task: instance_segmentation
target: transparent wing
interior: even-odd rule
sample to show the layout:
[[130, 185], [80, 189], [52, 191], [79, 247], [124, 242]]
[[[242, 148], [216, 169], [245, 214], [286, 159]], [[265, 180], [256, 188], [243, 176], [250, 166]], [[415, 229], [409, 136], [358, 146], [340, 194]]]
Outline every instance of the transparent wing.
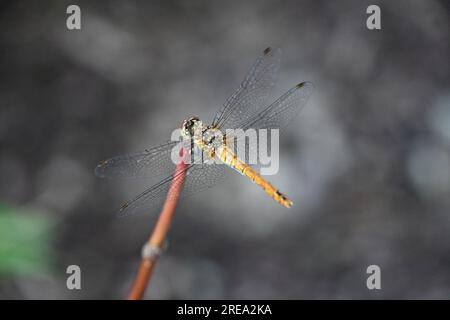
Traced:
[[289, 90], [274, 102], [270, 105], [258, 113], [254, 115], [242, 124], [242, 129], [246, 130], [250, 128], [257, 129], [283, 129], [291, 123], [306, 104], [314, 89], [314, 85], [310, 82], [302, 82]]
[[281, 51], [279, 48], [272, 48], [268, 47], [256, 61], [239, 87], [226, 101], [223, 107], [217, 114], [213, 122], [213, 126], [225, 129], [239, 128], [241, 123], [246, 121], [260, 109], [264, 104], [268, 96], [276, 81], [276, 75], [280, 65]]
[[140, 153], [133, 154], [114, 157], [102, 162], [96, 167], [95, 172], [97, 176], [111, 178], [134, 177], [152, 177], [161, 176], [165, 177], [133, 199], [125, 203], [117, 214], [121, 217], [136, 213], [150, 211], [154, 208], [160, 208], [166, 197], [171, 197], [168, 193], [172, 183], [181, 183], [183, 174], [186, 174], [184, 181], [184, 186], [181, 196], [184, 197], [201, 191], [214, 185], [223, 179], [227, 170], [226, 166], [222, 164], [206, 163], [197, 163], [190, 165], [182, 172], [175, 174], [176, 166], [172, 160], [171, 156], [172, 152], [176, 152], [184, 148], [192, 151], [188, 154], [192, 156], [197, 155], [200, 149], [192, 144], [189, 140], [183, 141], [172, 141]]
[[232, 170], [224, 164], [211, 164], [205, 163], [203, 164], [196, 164], [189, 170], [187, 174], [187, 178], [185, 182], [183, 196], [187, 196], [192, 195], [205, 190], [212, 187], [226, 178], [226, 173]]
[[[211, 187], [220, 181], [225, 178], [225, 174], [229, 168], [222, 164], [208, 164], [194, 164], [190, 165], [183, 171], [181, 171], [174, 175], [170, 175], [156, 184], [149, 188], [133, 199], [125, 203], [119, 211], [118, 216], [122, 217], [138, 213], [152, 211], [156, 208], [159, 209], [166, 198], [170, 198], [174, 196], [169, 191], [172, 183], [179, 184], [184, 180], [184, 186], [180, 196], [183, 198]], [[184, 178], [182, 176], [186, 174]]]
[[[258, 113], [254, 114], [253, 117], [242, 123], [242, 128], [244, 131], [251, 128], [256, 130], [263, 129], [267, 129], [267, 144], [263, 144], [268, 155], [271, 151], [270, 145], [271, 129], [279, 129], [281, 133], [284, 128], [290, 124], [304, 107], [313, 91], [314, 87], [312, 83], [308, 82], [303, 82], [294, 87], [284, 94], [270, 105]], [[242, 148], [242, 141], [240, 150], [245, 150], [245, 154], [241, 155], [241, 158], [248, 163], [254, 165], [259, 166], [256, 157], [262, 145], [258, 145], [259, 136], [257, 139], [247, 139], [244, 141], [245, 149]], [[235, 137], [231, 135], [227, 135], [227, 144], [232, 140], [235, 147], [239, 144]], [[255, 135], [261, 134], [261, 132], [256, 132]]]
[[171, 153], [173, 149], [180, 141], [170, 141], [161, 145], [138, 153], [113, 157], [98, 164], [95, 170], [95, 174], [100, 177], [111, 178], [143, 177], [165, 176], [174, 172], [176, 166], [171, 159]]

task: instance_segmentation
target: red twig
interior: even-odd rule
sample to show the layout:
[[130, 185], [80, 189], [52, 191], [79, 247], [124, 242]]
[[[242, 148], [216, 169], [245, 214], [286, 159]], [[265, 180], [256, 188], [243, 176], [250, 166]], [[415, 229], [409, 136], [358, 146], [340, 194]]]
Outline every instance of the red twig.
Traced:
[[186, 170], [188, 165], [184, 159], [184, 151], [182, 148], [181, 155], [181, 160], [177, 166], [174, 175], [175, 179], [173, 180], [160, 215], [152, 233], [145, 247], [149, 250], [146, 255], [144, 247], [142, 258], [138, 272], [136, 275], [132, 288], [128, 296], [128, 300], [137, 300], [142, 299], [151, 277], [160, 252], [164, 246], [166, 237], [171, 225], [172, 221], [184, 183], [186, 175]]

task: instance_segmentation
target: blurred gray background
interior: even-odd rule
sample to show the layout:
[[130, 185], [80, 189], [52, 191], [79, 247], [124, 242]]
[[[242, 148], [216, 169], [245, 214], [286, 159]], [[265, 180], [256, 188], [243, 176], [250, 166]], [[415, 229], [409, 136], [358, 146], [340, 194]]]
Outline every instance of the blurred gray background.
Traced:
[[[232, 171], [225, 183], [181, 201], [170, 235], [168, 250], [159, 262], [146, 298], [234, 299], [448, 298], [450, 294], [450, 143], [449, 2], [445, 1], [208, 1], [115, 1], [3, 1], [0, 11], [0, 298], [27, 299], [120, 299], [126, 296], [138, 266], [141, 247], [152, 229], [158, 210], [120, 220], [114, 215], [120, 204], [153, 182], [142, 180], [109, 181], [97, 178], [92, 171], [98, 162], [111, 156], [144, 149], [167, 140], [185, 117], [197, 115], [209, 122], [229, 94], [234, 91], [257, 56], [266, 46], [281, 46], [284, 55], [274, 99], [300, 81], [314, 81], [316, 89], [306, 108], [281, 139], [281, 169], [271, 180], [296, 202], [291, 211], [278, 206], [256, 186]], [[66, 6], [78, 3], [82, 12], [81, 31], [66, 30]], [[82, 271], [82, 291], [66, 289], [66, 266], [78, 264]], [[372, 32], [366, 28], [366, 7], [371, 4], [380, 5], [382, 30]], [[369, 291], [366, 286], [366, 267], [372, 264], [380, 265], [382, 290]]]

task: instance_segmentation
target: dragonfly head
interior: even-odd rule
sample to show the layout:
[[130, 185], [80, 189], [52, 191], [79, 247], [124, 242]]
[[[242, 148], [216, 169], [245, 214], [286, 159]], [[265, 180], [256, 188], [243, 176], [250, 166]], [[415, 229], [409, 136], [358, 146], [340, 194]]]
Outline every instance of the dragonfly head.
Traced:
[[191, 117], [185, 120], [184, 119], [181, 129], [181, 133], [184, 137], [189, 138], [194, 137], [195, 132], [199, 132], [197, 130], [201, 129], [201, 122], [199, 118], [197, 117]]

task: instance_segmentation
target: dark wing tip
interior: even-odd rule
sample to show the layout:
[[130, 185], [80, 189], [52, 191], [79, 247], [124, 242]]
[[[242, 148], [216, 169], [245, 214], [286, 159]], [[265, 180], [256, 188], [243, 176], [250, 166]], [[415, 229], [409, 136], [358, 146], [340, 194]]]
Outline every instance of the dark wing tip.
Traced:
[[272, 48], [271, 47], [267, 47], [263, 52], [265, 55], [269, 54], [272, 50]]
[[129, 207], [130, 203], [128, 201], [124, 203], [123, 203], [119, 209], [117, 213], [117, 215], [121, 216], [124, 215], [124, 211]]
[[313, 83], [308, 81], [304, 81], [306, 82], [302, 82], [297, 85], [298, 88], [309, 87], [313, 88], [315, 87]]
[[95, 175], [101, 178], [104, 178], [105, 176], [105, 167], [107, 163], [108, 165], [108, 161], [103, 161], [97, 165], [94, 171]]
[[131, 201], [128, 201], [122, 204], [122, 205], [116, 213], [116, 217], [120, 218], [124, 218], [134, 213], [136, 208], [131, 207]]

